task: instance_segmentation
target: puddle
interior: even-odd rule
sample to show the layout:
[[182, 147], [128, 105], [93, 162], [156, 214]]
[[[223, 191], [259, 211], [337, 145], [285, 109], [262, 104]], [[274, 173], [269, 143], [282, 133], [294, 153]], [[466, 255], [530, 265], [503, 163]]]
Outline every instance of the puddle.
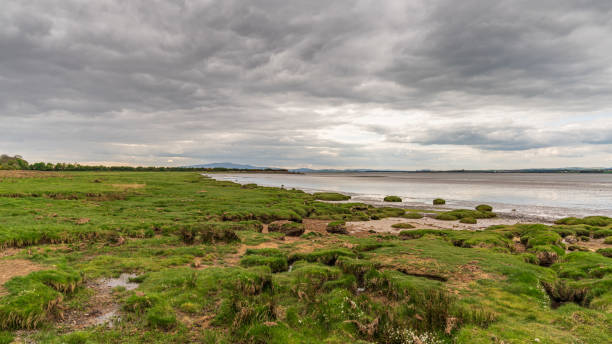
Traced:
[[[111, 289], [118, 287], [124, 287], [127, 291], [136, 289], [140, 285], [137, 283], [128, 281], [132, 278], [134, 278], [138, 275], [134, 274], [123, 273], [117, 278], [109, 278], [101, 280], [100, 283], [103, 287], [113, 290]], [[118, 312], [120, 308], [115, 304], [113, 304], [113, 307], [109, 310], [101, 315], [96, 317], [92, 322], [96, 325], [107, 325], [112, 328], [115, 320], [119, 320]]]
[[87, 287], [95, 291], [86, 310], [70, 310], [65, 313], [65, 317], [62, 323], [73, 330], [82, 329], [91, 326], [106, 326], [112, 329], [120, 318], [120, 306], [117, 304], [112, 292], [113, 288], [122, 287], [126, 290], [135, 290], [140, 284], [128, 281], [138, 275], [125, 273], [116, 278], [105, 278], [90, 282]]
[[104, 279], [100, 282], [105, 286], [112, 289], [116, 287], [123, 287], [127, 290], [132, 290], [138, 288], [139, 284], [134, 282], [130, 282], [128, 279], [138, 277], [134, 274], [123, 273], [117, 278], [112, 278]]

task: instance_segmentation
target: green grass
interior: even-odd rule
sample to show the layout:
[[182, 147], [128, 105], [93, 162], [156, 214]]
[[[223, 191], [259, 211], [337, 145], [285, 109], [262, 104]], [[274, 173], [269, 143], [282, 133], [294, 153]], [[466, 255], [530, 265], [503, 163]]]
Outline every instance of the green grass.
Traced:
[[318, 200], [331, 201], [343, 201], [348, 200], [352, 197], [338, 193], [325, 192], [321, 192], [319, 193], [315, 193], [313, 194], [314, 198]]
[[[305, 192], [213, 181], [194, 172], [66, 172], [31, 178], [3, 178], [0, 182], [0, 245], [12, 254], [0, 260], [28, 259], [44, 269], [8, 281], [0, 298], [0, 343], [9, 343], [17, 335], [27, 342], [54, 343], [401, 343], [428, 336], [444, 343], [529, 343], [538, 338], [545, 343], [604, 343], [612, 336], [612, 259], [608, 257], [609, 248], [596, 252], [566, 252], [560, 238], [593, 238], [605, 235], [611, 226], [599, 217], [567, 221], [554, 226], [538, 225], [495, 226], [479, 231], [413, 229], [394, 234], [338, 235], [316, 232], [291, 238], [280, 232], [261, 233], [264, 225], [287, 219], [286, 229], [303, 229], [303, 219], [324, 219], [339, 227], [350, 221], [392, 217], [421, 218], [421, 211], [347, 203], [320, 202]], [[122, 316], [114, 327], [59, 328], [61, 315], [74, 312], [85, 319], [97, 290], [86, 287], [104, 277], [116, 277], [123, 273], [136, 273], [137, 290], [115, 290], [111, 296]], [[494, 216], [489, 210], [454, 210], [440, 214], [463, 220]], [[527, 252], [516, 250], [516, 239], [522, 242]]]
[[603, 216], [588, 216], [590, 217], [585, 217], [581, 219], [580, 218], [570, 217], [560, 219], [554, 222], [557, 224], [564, 225], [573, 225], [584, 224], [592, 226], [603, 227], [607, 226], [612, 225], [612, 218], [607, 217]]

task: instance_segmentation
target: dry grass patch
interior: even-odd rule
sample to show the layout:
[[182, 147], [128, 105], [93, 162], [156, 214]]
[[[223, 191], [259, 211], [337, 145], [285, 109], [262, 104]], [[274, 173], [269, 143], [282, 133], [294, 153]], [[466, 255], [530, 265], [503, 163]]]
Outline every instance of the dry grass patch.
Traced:
[[0, 170], [0, 178], [35, 178], [56, 177], [60, 177], [63, 175], [57, 172], [43, 171], [34, 171], [12, 170]]

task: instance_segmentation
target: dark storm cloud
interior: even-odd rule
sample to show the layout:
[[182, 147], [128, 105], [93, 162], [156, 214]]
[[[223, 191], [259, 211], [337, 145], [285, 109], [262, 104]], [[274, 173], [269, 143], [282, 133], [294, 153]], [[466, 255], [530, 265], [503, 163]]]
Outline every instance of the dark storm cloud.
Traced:
[[[105, 0], [95, 1], [57, 0], [28, 2], [11, 0], [0, 3], [0, 150], [48, 160], [110, 161], [136, 163], [165, 163], [171, 159], [187, 163], [222, 159], [281, 166], [314, 165], [343, 166], [405, 166], [407, 157], [425, 167], [437, 145], [506, 152], [576, 145], [595, 162], [602, 147], [610, 144], [611, 115], [554, 129], [555, 120], [596, 113], [610, 114], [612, 87], [612, 20], [612, 4], [608, 1], [399, 1], [199, 1]], [[342, 131], [362, 128], [364, 132], [345, 139]], [[439, 125], [438, 120], [455, 120], [450, 128]], [[469, 163], [487, 164], [474, 155]], [[419, 113], [417, 122], [409, 124], [414, 113]]]

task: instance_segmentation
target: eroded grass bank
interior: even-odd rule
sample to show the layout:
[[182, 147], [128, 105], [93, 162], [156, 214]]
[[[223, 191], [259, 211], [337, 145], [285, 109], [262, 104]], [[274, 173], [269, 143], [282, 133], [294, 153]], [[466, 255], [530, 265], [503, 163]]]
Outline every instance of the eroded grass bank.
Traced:
[[[395, 208], [375, 208], [358, 203], [327, 204], [304, 192], [218, 182], [191, 172], [142, 173], [55, 173], [3, 176], [0, 185], [0, 261], [29, 262], [34, 267], [28, 275], [3, 270], [7, 281], [0, 291], [0, 344], [15, 340], [49, 343], [420, 343], [521, 343], [538, 341], [542, 343], [605, 343], [612, 335], [612, 259], [606, 254], [605, 239], [611, 235], [612, 223], [604, 218], [566, 219], [553, 226], [535, 224], [491, 227], [483, 231], [407, 229], [396, 234], [347, 235], [330, 233], [326, 224], [393, 217], [417, 218], [420, 214]], [[138, 287], [134, 289], [119, 285], [109, 290], [101, 287], [103, 279], [128, 274]], [[491, 216], [488, 209], [473, 211], [456, 211], [447, 215], [457, 218]], [[603, 242], [599, 253], [587, 248], [594, 240]]]

